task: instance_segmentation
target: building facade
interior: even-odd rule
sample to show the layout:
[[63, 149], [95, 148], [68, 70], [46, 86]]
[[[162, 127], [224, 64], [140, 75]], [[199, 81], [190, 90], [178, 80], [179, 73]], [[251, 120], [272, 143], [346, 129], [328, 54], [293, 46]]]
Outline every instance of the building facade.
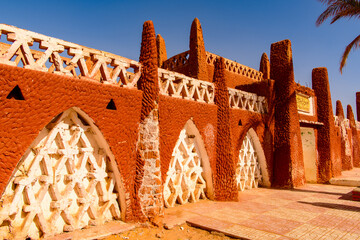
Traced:
[[[236, 202], [240, 191], [261, 186], [268, 187], [293, 188], [307, 183], [327, 183], [331, 178], [360, 165], [359, 122], [355, 120], [351, 106], [347, 106], [346, 118], [340, 101], [336, 101], [336, 115], [333, 114], [329, 82], [326, 68], [315, 68], [312, 72], [312, 89], [295, 83], [293, 70], [291, 44], [289, 39], [271, 44], [270, 59], [265, 53], [261, 58], [259, 71], [206, 51], [200, 23], [196, 18], [191, 25], [189, 50], [167, 59], [165, 40], [156, 34], [151, 20], [144, 24], [139, 62], [133, 60], [7, 25], [0, 24], [0, 34], [8, 40], [0, 44], [0, 99], [1, 103], [0, 130], [0, 236], [5, 238], [34, 239], [50, 236], [112, 221], [148, 221], [164, 214], [164, 208], [206, 199]], [[359, 117], [360, 97], [357, 93], [357, 112]]]

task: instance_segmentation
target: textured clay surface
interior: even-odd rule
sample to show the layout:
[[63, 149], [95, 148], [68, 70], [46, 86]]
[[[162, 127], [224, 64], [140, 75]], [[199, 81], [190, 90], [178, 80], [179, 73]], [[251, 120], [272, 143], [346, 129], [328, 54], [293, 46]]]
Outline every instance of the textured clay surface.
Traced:
[[172, 98], [167, 96], [160, 96], [159, 108], [160, 116], [159, 114], [160, 128], [160, 147], [161, 151], [160, 155], [161, 163], [161, 174], [163, 183], [165, 182], [167, 171], [168, 171], [172, 153], [181, 131], [189, 119], [192, 119], [200, 133], [203, 139], [212, 171], [212, 173], [215, 173], [216, 159], [216, 146], [217, 112], [217, 106], [213, 104], [198, 103], [198, 102]]
[[[158, 69], [157, 64], [158, 66], [156, 39], [155, 30], [152, 21], [146, 21], [143, 26], [141, 49], [139, 61], [142, 65], [142, 69], [141, 76], [139, 80], [139, 86], [143, 93], [141, 111], [140, 128], [138, 144], [138, 149], [136, 157], [136, 175], [134, 189], [134, 196], [137, 200], [133, 202], [133, 208], [140, 220], [145, 220], [143, 214], [150, 218], [158, 215], [162, 208], [161, 188], [161, 184], [156, 185], [154, 182], [159, 176], [146, 178], [148, 175], [152, 176], [152, 171], [156, 171], [156, 166], [150, 167], [158, 162], [159, 162], [159, 153], [158, 136], [159, 132], [158, 119], [158, 100], [159, 96]], [[149, 185], [153, 185], [155, 194], [154, 192], [153, 197], [148, 196]], [[150, 132], [150, 135], [146, 135], [146, 132]], [[151, 145], [153, 149], [149, 149]], [[147, 169], [143, 168], [147, 165]]]
[[141, 76], [138, 83], [140, 88], [139, 89], [143, 91], [143, 98], [141, 114], [141, 120], [144, 120], [154, 108], [158, 99], [159, 92], [158, 73], [158, 69], [157, 50], [155, 33], [154, 26], [152, 21], [146, 21], [143, 26], [142, 39], [140, 55], [139, 61], [142, 65]]
[[349, 105], [347, 105], [347, 118], [349, 119], [352, 136], [353, 155], [353, 166], [356, 167], [360, 167], [360, 154], [359, 141], [358, 132], [356, 129], [354, 114], [353, 115], [352, 107]]
[[341, 151], [342, 170], [349, 170], [353, 168], [352, 152], [352, 148], [350, 142], [351, 134], [352, 136], [351, 131], [349, 132], [344, 123], [345, 117], [342, 104], [340, 100], [336, 100], [336, 116], [338, 117], [339, 125], [339, 132], [338, 141], [340, 141]]
[[356, 105], [357, 117], [357, 121], [360, 121], [360, 92], [356, 92]]
[[300, 131], [299, 118], [297, 111], [296, 94], [295, 95], [296, 85], [294, 79], [291, 44], [290, 40], [286, 40], [271, 44], [271, 53], [270, 57], [271, 69], [271, 79], [275, 79], [275, 92], [276, 96], [275, 103], [275, 123], [274, 152], [274, 186], [281, 187], [296, 187], [304, 184], [305, 179], [302, 146]]
[[[231, 129], [231, 143], [234, 161], [236, 164], [239, 160], [239, 152], [241, 148], [242, 142], [251, 127], [256, 133], [258, 137], [265, 154], [266, 161], [267, 165], [267, 171], [271, 181], [273, 169], [273, 148], [273, 135], [270, 128], [268, 128], [264, 122], [265, 119], [259, 114], [237, 109], [231, 109], [230, 113], [231, 113], [230, 123]], [[239, 124], [241, 120], [241, 125]]]
[[336, 103], [336, 116], [337, 116], [342, 119], [346, 118], [345, 117], [342, 104], [340, 100], [337, 100]]
[[202, 29], [199, 21], [196, 17], [192, 23], [191, 27], [190, 36], [190, 43], [189, 66], [189, 70], [188, 68], [189, 73], [188, 73], [190, 77], [193, 77], [202, 80], [208, 81], [206, 55], [204, 42]]
[[[2, 193], [20, 159], [42, 129], [57, 115], [72, 107], [78, 107], [90, 117], [101, 131], [117, 161], [120, 173], [125, 187], [127, 206], [131, 205], [135, 175], [136, 143], [141, 104], [141, 91], [121, 88], [116, 86], [106, 85], [94, 81], [83, 79], [76, 79], [53, 74], [13, 67], [0, 64], [0, 80], [2, 87], [0, 91], [0, 107], [2, 115], [0, 119], [0, 192]], [[8, 95], [16, 85], [20, 88], [25, 100], [7, 99]], [[135, 218], [129, 206], [126, 213], [126, 219], [131, 220]], [[105, 109], [111, 99], [116, 105], [117, 110]]]
[[265, 80], [270, 78], [270, 62], [266, 53], [263, 53], [261, 57], [260, 64], [260, 66], [259, 71], [263, 73], [263, 79], [265, 79]]
[[[191, 26], [189, 46], [190, 46], [189, 54], [187, 63], [183, 64], [177, 63], [170, 70], [175, 71], [191, 77], [210, 82], [212, 82], [215, 69], [213, 65], [207, 63], [206, 56], [205, 46], [203, 36], [202, 28], [199, 19], [195, 18]], [[249, 77], [234, 73], [227, 70], [225, 72], [226, 85], [231, 88], [234, 88], [238, 85], [255, 83], [257, 81]], [[158, 49], [158, 53], [165, 52], [161, 49]], [[165, 42], [163, 48], [165, 50]], [[162, 62], [165, 60], [161, 60]]]
[[161, 67], [163, 62], [167, 60], [167, 54], [165, 41], [159, 33], [156, 38], [157, 49], [158, 57], [158, 67]]
[[325, 68], [315, 68], [312, 72], [312, 87], [314, 90], [317, 97], [317, 105], [318, 121], [324, 124], [318, 131], [318, 177], [318, 182], [328, 182], [333, 176], [337, 176], [341, 174], [341, 158], [335, 156], [341, 156], [341, 150], [340, 146], [335, 145], [336, 131], [335, 132], [334, 118], [332, 108], [331, 96], [329, 83], [327, 69]]
[[[268, 108], [267, 114], [261, 115], [246, 111], [234, 109], [232, 109], [232, 128], [233, 143], [232, 147], [236, 146], [235, 154], [237, 155], [242, 143], [242, 141], [248, 129], [253, 128], [256, 132], [262, 145], [267, 163], [268, 171], [268, 175], [271, 182], [273, 173], [274, 145], [275, 117], [274, 118], [275, 108], [275, 92], [274, 87], [275, 81], [269, 79], [249, 84], [236, 86], [236, 89], [254, 93], [260, 96], [265, 96], [267, 100]], [[240, 119], [242, 124], [243, 125], [239, 125]]]
[[216, 177], [215, 187], [216, 191], [215, 198], [217, 200], [236, 200], [238, 194], [235, 179], [235, 163], [233, 160], [231, 145], [230, 122], [230, 118], [229, 95], [227, 87], [225, 84], [225, 64], [223, 58], [218, 58], [215, 63], [214, 83], [215, 85], [215, 99], [214, 101], [218, 108], [217, 113], [217, 128], [216, 147], [217, 151], [216, 160]]

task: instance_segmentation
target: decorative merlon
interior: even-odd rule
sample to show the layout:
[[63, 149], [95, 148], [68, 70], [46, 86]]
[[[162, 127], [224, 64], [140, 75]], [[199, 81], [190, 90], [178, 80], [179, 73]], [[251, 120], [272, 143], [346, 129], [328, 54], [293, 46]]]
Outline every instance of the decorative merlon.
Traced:
[[[343, 120], [341, 124], [339, 117], [335, 115], [334, 114], [335, 126], [339, 127], [342, 124], [344, 124], [345, 128], [350, 128], [350, 123], [349, 119], [345, 118]], [[360, 129], [360, 123], [359, 121], [355, 121], [356, 127], [359, 131]]]

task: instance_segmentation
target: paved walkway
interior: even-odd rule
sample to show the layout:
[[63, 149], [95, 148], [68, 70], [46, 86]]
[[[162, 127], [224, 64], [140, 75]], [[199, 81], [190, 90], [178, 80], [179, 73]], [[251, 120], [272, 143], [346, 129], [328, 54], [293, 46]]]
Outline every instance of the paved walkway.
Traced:
[[226, 202], [202, 201], [198, 203], [182, 205], [174, 208], [166, 209], [164, 221], [165, 226], [169, 228], [173, 226], [187, 222], [194, 226], [213, 231], [217, 231], [233, 237], [251, 239], [360, 239], [360, 202], [351, 201], [351, 192], [354, 187], [312, 184], [309, 184], [294, 190], [285, 190], [261, 188], [240, 192], [240, 202]]

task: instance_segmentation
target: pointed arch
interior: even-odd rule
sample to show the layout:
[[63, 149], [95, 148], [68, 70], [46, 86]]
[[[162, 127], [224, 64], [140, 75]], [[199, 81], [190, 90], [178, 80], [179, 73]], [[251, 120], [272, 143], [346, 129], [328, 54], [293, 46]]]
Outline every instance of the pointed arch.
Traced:
[[254, 187], [256, 188], [259, 183], [263, 186], [270, 187], [270, 182], [269, 177], [265, 155], [259, 139], [254, 129], [250, 128], [247, 132], [243, 140], [239, 154], [238, 161], [236, 167], [236, 180], [238, 189], [242, 191], [246, 188], [250, 189]]
[[115, 159], [105, 139], [90, 117], [78, 108], [74, 107], [69, 109], [58, 115], [49, 123], [48, 123], [29, 147], [19, 162], [0, 200], [0, 235], [8, 237], [37, 239], [94, 225], [100, 225], [111, 220], [119, 220], [124, 218], [125, 210], [125, 194]]
[[181, 131], [178, 140], [175, 145], [164, 185], [164, 201], [166, 207], [173, 207], [176, 203], [183, 204], [190, 202], [195, 202], [205, 197], [213, 199], [213, 190], [212, 173], [209, 160], [202, 137], [194, 122], [190, 119], [186, 123], [184, 127]]

